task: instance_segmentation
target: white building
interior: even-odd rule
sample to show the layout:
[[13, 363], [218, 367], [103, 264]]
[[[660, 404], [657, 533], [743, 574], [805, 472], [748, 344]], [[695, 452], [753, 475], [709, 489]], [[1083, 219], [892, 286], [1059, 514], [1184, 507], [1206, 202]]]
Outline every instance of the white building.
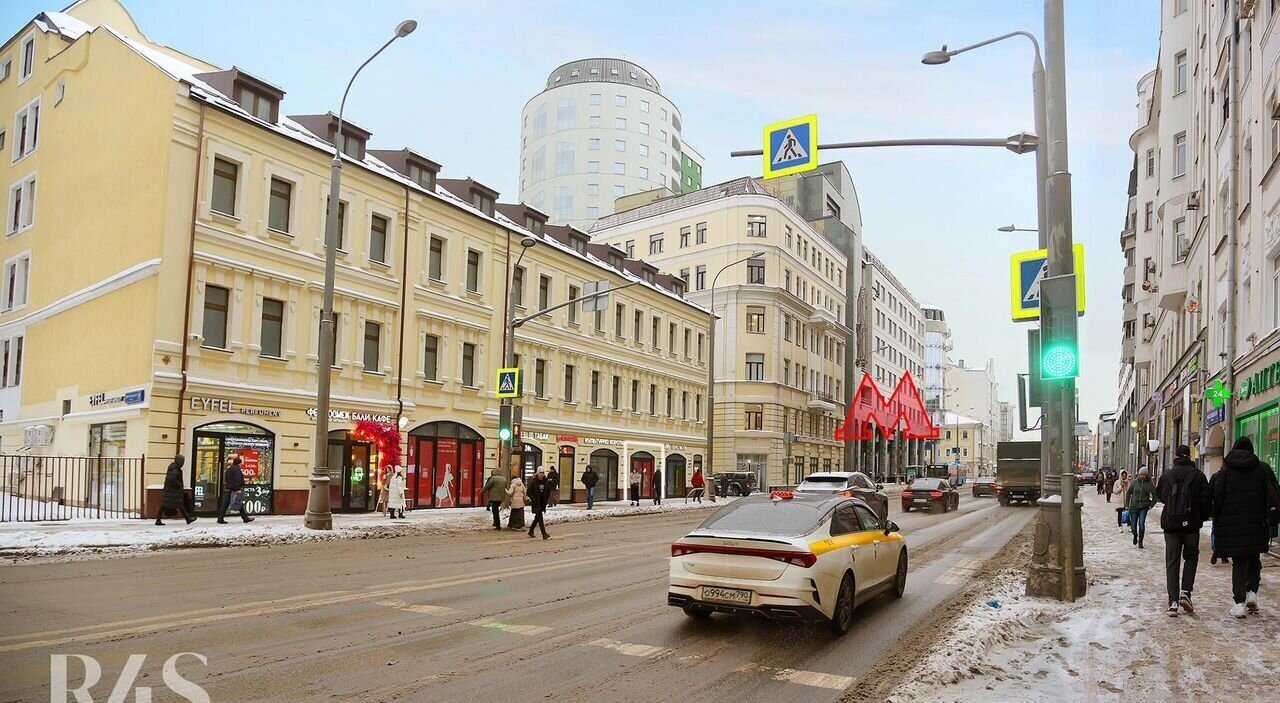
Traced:
[[977, 455], [981, 458], [994, 460], [997, 434], [1001, 421], [1000, 401], [998, 395], [998, 385], [995, 378], [993, 360], [989, 360], [983, 368], [966, 367], [964, 360], [960, 360], [957, 365], [947, 365], [944, 370], [944, 406], [947, 411], [969, 417], [980, 423], [986, 430], [982, 436], [982, 446], [977, 448]]
[[586, 229], [597, 219], [615, 211], [614, 200], [625, 195], [666, 188], [676, 194], [701, 188], [703, 157], [684, 143], [680, 111], [663, 93], [657, 78], [641, 67], [624, 59], [594, 58], [572, 61], [557, 68], [549, 75], [544, 90], [527, 102], [521, 114], [520, 201], [549, 214], [553, 223], [567, 224]]
[[1017, 429], [1017, 409], [1014, 404], [1002, 401], [999, 403], [1000, 411], [1000, 423], [996, 441], [1000, 442], [1011, 441]]
[[942, 401], [944, 386], [944, 370], [949, 361], [948, 354], [952, 348], [950, 332], [943, 309], [927, 304], [921, 306], [925, 319], [924, 352], [924, 376], [923, 383], [926, 406], [936, 421], [941, 421]]

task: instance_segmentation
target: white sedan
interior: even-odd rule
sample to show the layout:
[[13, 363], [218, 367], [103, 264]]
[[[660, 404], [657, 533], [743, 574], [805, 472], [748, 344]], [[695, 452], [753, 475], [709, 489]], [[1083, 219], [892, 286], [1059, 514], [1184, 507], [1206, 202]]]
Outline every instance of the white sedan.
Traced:
[[673, 544], [670, 563], [668, 605], [679, 607], [692, 617], [707, 617], [713, 612], [761, 614], [774, 619], [826, 621], [839, 636], [851, 628], [853, 608], [885, 591], [899, 598], [905, 592], [908, 560], [905, 540], [892, 521], [881, 521], [863, 501], [849, 496], [776, 492], [740, 499], [716, 511], [697, 528]]

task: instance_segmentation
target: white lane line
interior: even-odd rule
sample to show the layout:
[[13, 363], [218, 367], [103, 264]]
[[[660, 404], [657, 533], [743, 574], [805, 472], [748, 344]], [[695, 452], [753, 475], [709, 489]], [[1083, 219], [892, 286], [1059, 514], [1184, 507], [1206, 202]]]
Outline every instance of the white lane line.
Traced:
[[983, 561], [979, 559], [971, 558], [964, 558], [959, 561], [949, 569], [941, 576], [935, 579], [935, 583], [953, 585], [960, 585], [970, 580], [982, 569]]
[[740, 673], [762, 672], [770, 675], [773, 680], [777, 681], [833, 690], [845, 690], [855, 682], [854, 677], [786, 668], [776, 668], [752, 663], [748, 663], [738, 668], [734, 671]]
[[652, 657], [669, 652], [669, 648], [639, 644], [627, 643], [605, 638], [601, 638], [584, 644], [588, 646], [598, 647], [613, 650], [623, 655], [637, 657]]
[[397, 599], [379, 601], [378, 605], [397, 609], [418, 614], [436, 616], [459, 612], [452, 608], [427, 604], [416, 604]]
[[508, 633], [530, 636], [539, 635], [549, 632], [554, 628], [543, 626], [507, 624], [489, 619], [482, 619], [468, 622], [467, 624], [477, 627], [496, 630]]

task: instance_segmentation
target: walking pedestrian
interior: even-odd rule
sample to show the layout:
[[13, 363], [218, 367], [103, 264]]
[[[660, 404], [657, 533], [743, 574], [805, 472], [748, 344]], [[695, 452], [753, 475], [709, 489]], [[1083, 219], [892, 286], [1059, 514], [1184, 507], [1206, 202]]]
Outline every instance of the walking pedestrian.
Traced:
[[507, 497], [510, 508], [510, 515], [508, 521], [508, 528], [512, 530], [524, 528], [524, 508], [526, 504], [526, 489], [518, 471], [513, 471], [511, 480], [506, 490]]
[[[705, 480], [701, 468], [695, 470], [691, 480], [691, 485], [695, 491], [695, 502], [700, 503], [702, 502], [702, 497], [705, 492]], [[697, 489], [704, 489], [700, 491]]]
[[226, 524], [225, 515], [229, 509], [238, 509], [244, 523], [252, 522], [254, 518], [249, 516], [243, 497], [243, 491], [245, 484], [242, 468], [242, 457], [236, 456], [224, 472], [223, 487], [218, 514], [217, 523]]
[[396, 465], [392, 470], [392, 474], [388, 483], [387, 509], [389, 518], [396, 519], [397, 515], [401, 519], [405, 519], [404, 510], [406, 503], [406, 482], [402, 467]]
[[540, 467], [530, 482], [528, 488], [528, 497], [534, 518], [528, 529], [528, 534], [530, 538], [534, 537], [534, 527], [540, 528], [543, 540], [551, 538], [545, 529], [544, 516], [550, 497], [550, 483], [544, 471]]
[[1117, 522], [1119, 529], [1123, 530], [1123, 514], [1127, 508], [1127, 498], [1128, 490], [1132, 482], [1126, 469], [1120, 472], [1118, 496], [1122, 504], [1116, 508]]
[[1116, 480], [1116, 473], [1112, 470], [1107, 470], [1104, 481], [1105, 485], [1105, 493], [1108, 504], [1111, 502], [1112, 496], [1115, 488]]
[[[1216, 546], [1216, 522], [1211, 522], [1211, 557], [1210, 561], [1211, 565], [1216, 565], [1219, 560], [1229, 564], [1231, 561], [1230, 557], [1220, 556], [1214, 551]], [[1217, 484], [1221, 481], [1225, 471], [1225, 464], [1209, 479], [1208, 486], [1208, 492], [1212, 502], [1212, 497], [1215, 493]]]
[[550, 491], [548, 507], [553, 507], [558, 504], [558, 500], [560, 493], [560, 474], [556, 468], [552, 466], [546, 475]]
[[1156, 502], [1155, 486], [1151, 480], [1150, 472], [1147, 467], [1143, 467], [1139, 469], [1137, 480], [1130, 485], [1126, 499], [1126, 503], [1130, 516], [1130, 526], [1133, 537], [1133, 543], [1142, 549], [1145, 535], [1145, 522], [1149, 510]]
[[1237, 619], [1258, 611], [1258, 592], [1260, 587], [1261, 567], [1260, 555], [1268, 549], [1270, 527], [1280, 522], [1280, 486], [1272, 467], [1258, 459], [1249, 437], [1239, 437], [1224, 459], [1224, 468], [1214, 484], [1212, 503], [1214, 526], [1214, 556], [1232, 558], [1232, 585], [1234, 605], [1230, 613]]
[[185, 462], [185, 457], [179, 453], [167, 467], [164, 483], [162, 503], [158, 512], [155, 524], [160, 526], [164, 524], [161, 519], [165, 514], [179, 513], [189, 525], [198, 519], [191, 515], [186, 505], [186, 496], [182, 468]]
[[600, 478], [592, 465], [588, 465], [582, 474], [581, 481], [586, 490], [588, 510], [593, 509], [595, 488]]
[[492, 514], [494, 530], [501, 530], [501, 522], [500, 511], [506, 499], [508, 482], [506, 476], [500, 471], [494, 470], [484, 484], [481, 492], [485, 499]]
[[1207, 479], [1190, 458], [1190, 447], [1180, 444], [1175, 450], [1173, 466], [1161, 476], [1157, 486], [1158, 497], [1163, 506], [1160, 522], [1164, 535], [1168, 607], [1166, 611], [1169, 616], [1176, 617], [1180, 607], [1190, 613], [1195, 613], [1191, 598], [1198, 566], [1200, 531], [1212, 508]]
[[663, 477], [661, 471], [654, 470], [651, 489], [652, 491], [652, 499], [654, 505], [661, 505], [663, 496]]
[[630, 497], [632, 506], [638, 506], [640, 503], [640, 491], [642, 480], [642, 475], [639, 469], [633, 469], [630, 473], [629, 477], [630, 483]]

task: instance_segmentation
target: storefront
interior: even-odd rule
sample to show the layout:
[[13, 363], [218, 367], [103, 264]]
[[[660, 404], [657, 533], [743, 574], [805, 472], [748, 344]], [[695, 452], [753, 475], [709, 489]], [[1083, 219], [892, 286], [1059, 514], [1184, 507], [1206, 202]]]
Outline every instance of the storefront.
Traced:
[[1235, 437], [1248, 437], [1253, 443], [1258, 458], [1275, 468], [1280, 467], [1280, 351], [1276, 351], [1257, 360], [1237, 373]]
[[[602, 448], [591, 450], [589, 457], [589, 465], [595, 470], [599, 479], [595, 492], [595, 500], [600, 501], [608, 501], [619, 500], [619, 454], [611, 449]], [[585, 500], [585, 490], [582, 498]]]
[[252, 424], [232, 421], [220, 421], [198, 426], [194, 430], [194, 453], [192, 467], [193, 506], [197, 515], [215, 515], [218, 510], [225, 472], [235, 458], [241, 458], [241, 468], [245, 481], [243, 497], [248, 514], [271, 514], [274, 510], [274, 486], [276, 443], [274, 434], [264, 428]]
[[438, 508], [469, 507], [481, 505], [480, 493], [483, 486], [484, 438], [472, 428], [453, 422], [441, 421], [421, 425], [409, 432], [409, 498], [415, 508]]
[[576, 446], [572, 444], [559, 444], [557, 448], [558, 456], [557, 470], [560, 476], [560, 502], [574, 502], [574, 493], [573, 488], [575, 481], [577, 481], [575, 460], [576, 456]]
[[377, 507], [378, 478], [380, 469], [379, 458], [372, 442], [356, 436], [353, 432], [346, 430], [331, 430], [328, 435], [328, 459], [330, 503], [332, 512], [369, 512]]
[[683, 497], [686, 491], [687, 479], [687, 461], [683, 455], [675, 453], [668, 453], [666, 460], [663, 485], [663, 496], [667, 498], [674, 498]]

